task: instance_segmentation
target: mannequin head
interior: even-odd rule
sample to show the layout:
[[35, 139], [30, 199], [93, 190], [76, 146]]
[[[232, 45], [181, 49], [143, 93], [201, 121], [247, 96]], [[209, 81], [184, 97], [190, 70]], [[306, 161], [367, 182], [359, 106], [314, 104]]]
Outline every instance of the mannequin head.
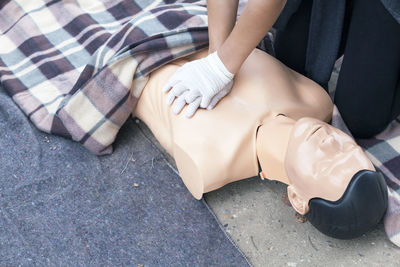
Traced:
[[312, 224], [323, 233], [336, 238], [352, 238], [360, 235], [376, 225], [382, 217], [387, 207], [387, 189], [382, 175], [376, 172], [372, 164], [365, 154], [352, 138], [336, 128], [324, 122], [310, 118], [302, 118], [295, 123], [290, 135], [285, 161], [285, 167], [289, 181], [288, 192], [288, 197], [295, 210], [301, 214], [306, 214]]
[[375, 171], [373, 165], [362, 150], [351, 137], [338, 129], [326, 123], [316, 119], [310, 118], [302, 118], [296, 122], [291, 132], [288, 145], [285, 162], [285, 167], [289, 181], [288, 194], [293, 207], [301, 214], [306, 214], [309, 209], [308, 204], [310, 199], [318, 197], [331, 201], [336, 201], [342, 196], [354, 174], [361, 170], [368, 170]]

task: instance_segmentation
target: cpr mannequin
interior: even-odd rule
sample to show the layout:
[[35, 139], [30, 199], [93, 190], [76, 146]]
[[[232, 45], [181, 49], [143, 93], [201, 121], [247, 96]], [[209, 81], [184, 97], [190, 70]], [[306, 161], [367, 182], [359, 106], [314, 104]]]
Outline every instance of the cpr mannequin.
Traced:
[[258, 175], [265, 178], [282, 182], [288, 185], [288, 197], [294, 209], [301, 214], [306, 215], [314, 226], [327, 235], [339, 238], [352, 238], [360, 235], [378, 223], [386, 210], [387, 202], [386, 186], [382, 176], [377, 172], [360, 147], [356, 145], [353, 139], [325, 122], [330, 120], [333, 108], [330, 98], [320, 86], [307, 78], [291, 70], [269, 55], [259, 50], [255, 49], [242, 66], [236, 76], [232, 90], [213, 110], [198, 110], [193, 118], [187, 119], [183, 114], [176, 115], [172, 114], [171, 107], [165, 104], [166, 95], [160, 91], [178, 67], [189, 61], [206, 56], [207, 52], [202, 51], [164, 66], [152, 73], [144, 89], [133, 114], [146, 123], [159, 142], [175, 160], [178, 170], [183, 181], [195, 198], [200, 199], [204, 193], [217, 189], [228, 183]]

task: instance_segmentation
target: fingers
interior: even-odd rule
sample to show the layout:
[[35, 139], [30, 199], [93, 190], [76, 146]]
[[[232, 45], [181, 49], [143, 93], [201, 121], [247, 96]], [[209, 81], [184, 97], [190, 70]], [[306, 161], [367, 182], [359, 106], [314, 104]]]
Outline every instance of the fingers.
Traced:
[[210, 103], [213, 96], [209, 96], [207, 95], [208, 96], [204, 96], [201, 98], [201, 102], [200, 107], [202, 108], [206, 108]]
[[180, 81], [178, 79], [174, 79], [173, 76], [162, 89], [162, 92], [166, 93], [167, 92]]
[[186, 90], [188, 90], [186, 86], [182, 84], [177, 84], [170, 90], [167, 96], [166, 101], [167, 105], [171, 105], [176, 97], [178, 97], [183, 94]]
[[189, 118], [192, 117], [199, 107], [201, 102], [201, 97], [197, 97], [194, 101], [190, 103], [186, 109], [185, 116]]
[[199, 107], [200, 106], [201, 98], [200, 96], [199, 96], [190, 103], [188, 103], [186, 102], [185, 98], [188, 93], [190, 92], [186, 91], [175, 100], [172, 111], [175, 115], [179, 114], [185, 106], [187, 104], [189, 105], [186, 108], [185, 116], [189, 118], [192, 117]]
[[208, 110], [210, 110], [214, 108], [218, 102], [230, 92], [233, 85], [233, 79], [231, 82], [227, 84], [224, 88], [211, 99], [210, 103], [207, 107]]
[[210, 103], [207, 107], [208, 111], [209, 110], [213, 109], [216, 105], [222, 98], [226, 96], [229, 91], [230, 90], [222, 90], [211, 99]]
[[188, 94], [185, 95], [186, 104], [187, 103], [191, 103], [200, 96], [201, 96], [200, 92], [196, 90], [190, 90]]
[[166, 93], [167, 92], [179, 82], [181, 81], [178, 74], [182, 71], [182, 67], [180, 67], [172, 76], [167, 83], [162, 89], [162, 92]]
[[185, 96], [188, 93], [186, 92], [185, 92], [176, 99], [173, 105], [172, 113], [176, 115], [179, 114], [185, 105], [186, 105]]

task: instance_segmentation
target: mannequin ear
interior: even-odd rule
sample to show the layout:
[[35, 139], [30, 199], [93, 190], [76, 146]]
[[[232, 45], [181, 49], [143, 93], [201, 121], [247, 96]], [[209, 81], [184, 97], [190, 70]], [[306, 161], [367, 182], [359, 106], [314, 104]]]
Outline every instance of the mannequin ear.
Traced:
[[309, 212], [309, 207], [308, 202], [304, 197], [297, 193], [295, 188], [291, 185], [287, 187], [288, 196], [289, 200], [295, 210], [302, 215], [304, 215]]

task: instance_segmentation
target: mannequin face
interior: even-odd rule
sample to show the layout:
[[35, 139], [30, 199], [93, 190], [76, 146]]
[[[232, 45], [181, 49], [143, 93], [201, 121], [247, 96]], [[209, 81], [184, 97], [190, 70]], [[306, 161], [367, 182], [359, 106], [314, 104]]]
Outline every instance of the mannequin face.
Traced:
[[322, 121], [311, 118], [302, 118], [296, 122], [290, 135], [285, 161], [285, 166], [289, 181], [288, 193], [289, 199], [293, 206], [299, 213], [304, 214], [308, 212], [308, 203], [311, 198], [318, 197], [327, 200], [334, 201], [338, 200], [342, 196], [355, 173], [363, 169], [375, 170], [372, 164], [360, 147], [355, 142], [351, 137], [338, 129]]

